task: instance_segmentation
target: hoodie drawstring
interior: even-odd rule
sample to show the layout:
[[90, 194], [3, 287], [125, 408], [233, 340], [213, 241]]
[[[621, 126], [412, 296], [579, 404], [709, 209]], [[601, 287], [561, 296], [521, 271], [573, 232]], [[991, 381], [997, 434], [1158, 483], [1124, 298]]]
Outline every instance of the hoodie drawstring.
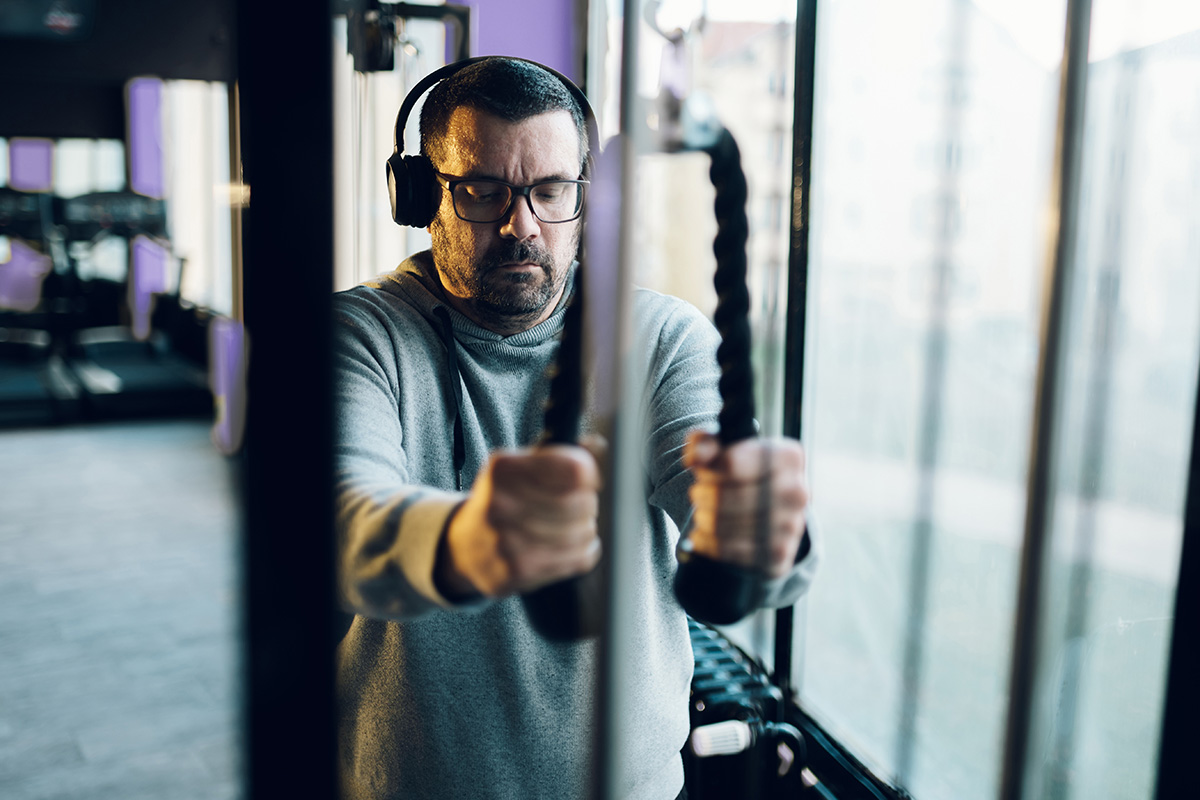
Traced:
[[461, 377], [457, 362], [456, 342], [448, 309], [442, 305], [433, 310], [441, 322], [443, 339], [447, 352], [447, 362], [450, 384], [455, 403], [455, 409], [453, 443], [453, 454], [455, 474], [456, 490], [462, 491], [462, 472], [465, 461], [465, 441], [462, 418], [462, 400]]

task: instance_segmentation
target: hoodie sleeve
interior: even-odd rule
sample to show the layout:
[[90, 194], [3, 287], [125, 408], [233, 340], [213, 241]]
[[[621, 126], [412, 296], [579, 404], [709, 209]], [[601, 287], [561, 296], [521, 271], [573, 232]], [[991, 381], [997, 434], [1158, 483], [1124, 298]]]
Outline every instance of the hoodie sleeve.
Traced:
[[405, 435], [398, 412], [400, 376], [396, 347], [402, 336], [381, 310], [350, 292], [335, 296], [333, 355], [335, 423], [335, 502], [339, 588], [348, 611], [374, 618], [401, 621], [416, 618], [436, 609], [453, 605], [439, 590], [433, 577], [441, 537], [455, 508], [464, 500], [465, 494], [412, 483], [405, 453]]
[[[646, 331], [643, 340], [657, 342], [649, 374], [646, 414], [649, 434], [648, 469], [651, 487], [650, 503], [666, 511], [681, 531], [687, 531], [692, 511], [687, 493], [692, 483], [691, 474], [682, 463], [684, 442], [692, 430], [716, 431], [721, 402], [719, 387], [720, 370], [715, 357], [721, 339], [713, 325], [695, 308], [681, 301], [674, 302], [669, 312], [656, 306], [667, 299], [647, 291], [643, 299], [647, 304], [639, 314], [644, 324], [658, 325], [658, 331]], [[779, 578], [766, 581], [765, 607], [777, 608], [793, 604], [807, 590], [814, 576], [819, 554], [813, 535], [813, 524], [809, 524], [795, 564], [790, 572]]]

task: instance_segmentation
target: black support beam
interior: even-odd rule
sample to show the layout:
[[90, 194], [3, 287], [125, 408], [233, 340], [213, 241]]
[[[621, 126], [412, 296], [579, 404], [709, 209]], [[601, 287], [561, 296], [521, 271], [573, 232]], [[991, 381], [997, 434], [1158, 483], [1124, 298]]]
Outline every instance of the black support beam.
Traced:
[[246, 671], [245, 738], [247, 798], [336, 798], [333, 644], [334, 615], [331, 444], [330, 333], [333, 250], [333, 133], [331, 9], [327, 3], [278, 4], [258, 0], [238, 4], [238, 67], [243, 178], [251, 193], [243, 218], [244, 312], [249, 344], [246, 441], [243, 456]]
[[1198, 397], [1194, 417], [1180, 562], [1162, 726], [1156, 796], [1160, 800], [1190, 796], [1196, 792], [1195, 754], [1200, 746], [1200, 728], [1196, 724], [1200, 714], [1200, 688], [1195, 677], [1200, 673], [1200, 649], [1191, 638], [1200, 628], [1200, 617], [1197, 613], [1200, 602], [1200, 397]]

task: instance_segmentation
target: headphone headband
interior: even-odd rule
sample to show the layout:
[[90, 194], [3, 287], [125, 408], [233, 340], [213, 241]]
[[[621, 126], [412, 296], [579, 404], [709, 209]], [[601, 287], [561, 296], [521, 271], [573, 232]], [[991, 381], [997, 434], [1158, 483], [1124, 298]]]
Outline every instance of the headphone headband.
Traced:
[[578, 103], [588, 129], [590, 147], [595, 148], [598, 143], [597, 123], [589, 102], [583, 91], [569, 78], [556, 70], [538, 62], [514, 56], [485, 55], [465, 59], [445, 65], [424, 77], [412, 88], [403, 101], [398, 113], [394, 131], [393, 143], [395, 153], [403, 153], [403, 132], [410, 114], [423, 94], [439, 82], [450, 77], [459, 71], [475, 63], [498, 58], [527, 63], [548, 72], [559, 80]]

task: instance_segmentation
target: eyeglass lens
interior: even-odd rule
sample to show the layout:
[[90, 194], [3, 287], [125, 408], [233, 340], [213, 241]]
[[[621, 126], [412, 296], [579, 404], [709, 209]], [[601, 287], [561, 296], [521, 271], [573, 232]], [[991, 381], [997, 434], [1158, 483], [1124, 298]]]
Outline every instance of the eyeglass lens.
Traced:
[[[479, 222], [494, 222], [499, 220], [508, 212], [513, 196], [513, 188], [503, 183], [483, 180], [457, 181], [453, 195], [456, 213], [466, 221]], [[571, 181], [550, 181], [527, 187], [518, 187], [517, 191], [528, 198], [534, 215], [543, 222], [564, 222], [575, 218], [580, 213], [583, 194], [581, 184]]]

